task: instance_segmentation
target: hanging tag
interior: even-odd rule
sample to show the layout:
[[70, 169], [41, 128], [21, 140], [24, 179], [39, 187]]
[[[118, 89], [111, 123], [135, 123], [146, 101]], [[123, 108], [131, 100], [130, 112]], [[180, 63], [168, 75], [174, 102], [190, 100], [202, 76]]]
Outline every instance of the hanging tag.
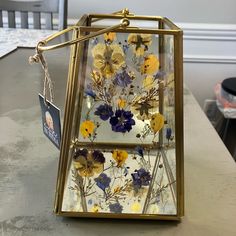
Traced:
[[43, 131], [44, 133], [55, 146], [59, 149], [60, 149], [61, 136], [61, 132], [60, 113], [60, 109], [50, 102], [46, 100], [45, 99], [40, 93], [39, 95], [39, 100], [41, 108], [42, 115], [42, 119]]

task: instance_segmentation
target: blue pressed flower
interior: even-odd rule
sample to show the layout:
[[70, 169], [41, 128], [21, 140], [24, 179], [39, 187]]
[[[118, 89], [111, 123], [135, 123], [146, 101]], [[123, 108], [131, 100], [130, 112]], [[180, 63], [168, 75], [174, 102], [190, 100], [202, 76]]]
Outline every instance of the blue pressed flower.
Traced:
[[166, 131], [166, 139], [169, 140], [172, 138], [172, 129], [171, 128], [167, 128]]
[[98, 150], [94, 150], [92, 154], [92, 156], [94, 160], [95, 161], [101, 163], [105, 163], [105, 158], [102, 152]]
[[124, 70], [123, 71], [123, 72], [116, 74], [116, 75], [113, 82], [114, 84], [119, 86], [122, 87], [128, 87], [126, 86], [132, 83], [132, 79], [130, 75]]
[[94, 91], [88, 86], [85, 91], [85, 94], [88, 96], [92, 97], [94, 100], [96, 97], [96, 95]]
[[111, 181], [111, 177], [110, 179], [105, 173], [101, 173], [98, 177], [93, 180], [95, 181], [97, 186], [104, 191], [105, 191], [106, 188], [108, 188]]
[[132, 120], [133, 115], [130, 111], [126, 111], [122, 109], [117, 109], [114, 116], [110, 118], [110, 123], [114, 132], [120, 132], [124, 133], [131, 130], [133, 125], [135, 125], [135, 122], [133, 118]]
[[123, 45], [123, 50], [125, 54], [128, 52], [129, 47], [128, 43], [127, 45]]
[[131, 174], [133, 180], [133, 184], [135, 188], [141, 188], [143, 186], [148, 186], [152, 178], [151, 177], [150, 172], [145, 170], [144, 168], [140, 168], [139, 170], [135, 170], [135, 172]]
[[115, 213], [122, 213], [123, 207], [124, 206], [120, 205], [120, 203], [116, 202], [118, 203], [110, 204], [109, 206], [110, 212]]
[[113, 114], [112, 107], [110, 105], [106, 104], [102, 105], [100, 105], [94, 113], [95, 115], [99, 116], [102, 120], [106, 121], [107, 120], [111, 117], [112, 117], [114, 113]]
[[141, 146], [137, 146], [135, 149], [135, 150], [139, 156], [143, 157], [144, 155], [144, 150]]

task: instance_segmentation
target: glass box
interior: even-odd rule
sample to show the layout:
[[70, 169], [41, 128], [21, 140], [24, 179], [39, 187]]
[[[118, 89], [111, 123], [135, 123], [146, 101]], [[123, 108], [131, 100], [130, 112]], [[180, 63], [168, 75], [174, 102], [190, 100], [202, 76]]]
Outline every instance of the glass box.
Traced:
[[71, 42], [71, 58], [68, 79], [64, 121], [55, 202], [55, 213], [64, 216], [114, 218], [133, 218], [179, 220], [184, 213], [183, 154], [183, 78], [182, 31], [166, 18], [153, 16], [137, 16], [128, 12], [128, 10], [109, 15], [101, 14], [84, 15], [76, 26], [72, 27], [73, 37]]

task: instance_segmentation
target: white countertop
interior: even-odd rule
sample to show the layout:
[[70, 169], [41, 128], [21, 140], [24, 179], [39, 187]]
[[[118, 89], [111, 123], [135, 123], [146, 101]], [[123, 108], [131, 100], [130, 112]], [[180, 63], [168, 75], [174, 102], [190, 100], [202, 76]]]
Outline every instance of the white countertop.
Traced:
[[29, 29], [9, 28], [0, 28], [0, 58], [15, 50], [18, 47], [30, 48], [34, 48], [36, 47], [38, 42], [43, 39], [56, 32], [55, 30], [47, 30]]

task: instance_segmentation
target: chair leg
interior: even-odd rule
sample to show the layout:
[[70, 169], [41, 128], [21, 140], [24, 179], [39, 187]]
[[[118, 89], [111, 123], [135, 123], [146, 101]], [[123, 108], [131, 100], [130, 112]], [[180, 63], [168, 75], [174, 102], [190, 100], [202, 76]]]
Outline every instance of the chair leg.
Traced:
[[21, 12], [21, 28], [28, 28], [28, 12]]
[[8, 27], [11, 28], [16, 28], [15, 19], [15, 12], [13, 11], [8, 11]]
[[38, 13], [34, 12], [33, 15], [33, 19], [34, 29], [41, 29], [40, 14], [41, 13], [36, 12]]

